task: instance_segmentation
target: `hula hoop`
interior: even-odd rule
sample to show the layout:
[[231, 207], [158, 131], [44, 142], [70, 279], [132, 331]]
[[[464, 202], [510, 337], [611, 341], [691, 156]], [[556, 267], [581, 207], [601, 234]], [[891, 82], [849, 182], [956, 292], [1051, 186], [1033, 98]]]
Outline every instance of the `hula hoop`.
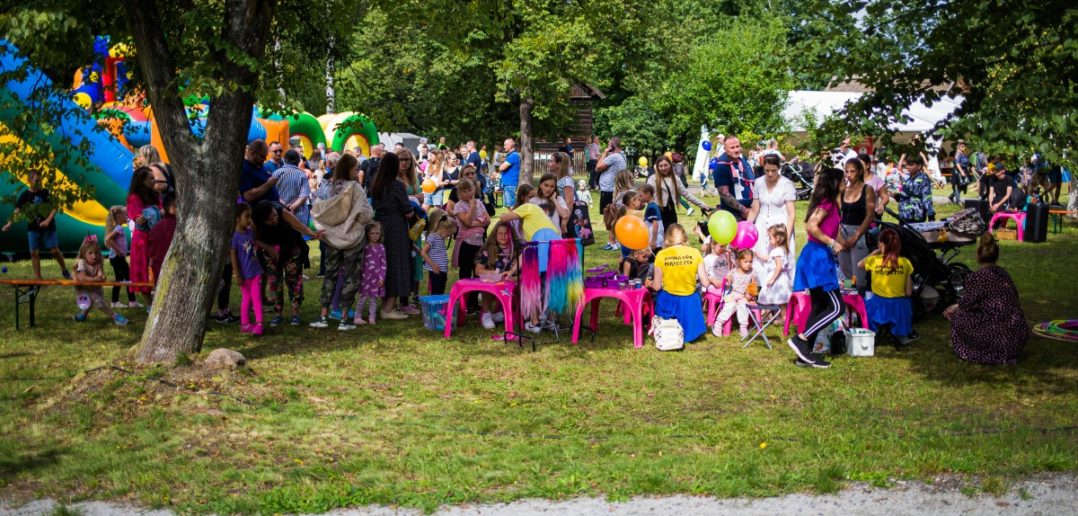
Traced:
[[1039, 336], [1055, 340], [1078, 343], [1078, 320], [1054, 320], [1052, 321], [1046, 321], [1038, 324], [1033, 328], [1033, 332]]

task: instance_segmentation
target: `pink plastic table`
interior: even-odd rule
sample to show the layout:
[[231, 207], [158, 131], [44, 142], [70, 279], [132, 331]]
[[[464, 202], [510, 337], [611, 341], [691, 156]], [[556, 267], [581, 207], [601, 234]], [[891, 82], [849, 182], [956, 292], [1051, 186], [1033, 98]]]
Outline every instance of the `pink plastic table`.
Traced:
[[634, 347], [639, 348], [643, 347], [644, 336], [643, 319], [644, 315], [648, 313], [651, 303], [649, 290], [645, 288], [628, 289], [585, 287], [583, 300], [578, 304], [574, 320], [573, 328], [572, 343], [577, 344], [579, 337], [582, 317], [585, 306], [590, 305], [590, 329], [594, 332], [598, 331], [599, 305], [601, 298], [609, 298], [619, 300], [624, 310], [625, 323], [633, 326]]
[[492, 295], [500, 302], [505, 316], [504, 321], [505, 333], [512, 332], [514, 321], [513, 300], [516, 288], [516, 282], [509, 280], [494, 282], [488, 282], [478, 279], [460, 279], [452, 285], [446, 310], [446, 321], [444, 337], [448, 339], [451, 335], [452, 326], [450, 322], [454, 314], [454, 310], [459, 303], [458, 325], [462, 325], [466, 317], [466, 293], [479, 292]]

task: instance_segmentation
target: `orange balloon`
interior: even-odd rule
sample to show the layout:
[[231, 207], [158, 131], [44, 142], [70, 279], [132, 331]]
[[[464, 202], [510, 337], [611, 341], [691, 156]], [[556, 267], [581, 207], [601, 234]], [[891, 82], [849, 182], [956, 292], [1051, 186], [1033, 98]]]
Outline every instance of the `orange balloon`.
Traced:
[[436, 183], [432, 179], [428, 178], [428, 179], [424, 180], [421, 186], [423, 191], [428, 194], [432, 194], [437, 188]]
[[627, 248], [635, 250], [643, 249], [649, 247], [649, 236], [647, 227], [644, 220], [639, 217], [630, 215], [622, 216], [616, 223], [614, 230], [617, 239], [619, 243]]

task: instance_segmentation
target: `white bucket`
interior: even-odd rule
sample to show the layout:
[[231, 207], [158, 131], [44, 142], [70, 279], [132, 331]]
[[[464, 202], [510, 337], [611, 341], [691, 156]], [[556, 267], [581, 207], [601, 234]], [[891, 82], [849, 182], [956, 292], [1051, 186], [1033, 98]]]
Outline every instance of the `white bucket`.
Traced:
[[874, 356], [874, 345], [875, 333], [867, 329], [859, 328], [851, 328], [846, 330], [847, 349], [850, 356], [859, 357]]

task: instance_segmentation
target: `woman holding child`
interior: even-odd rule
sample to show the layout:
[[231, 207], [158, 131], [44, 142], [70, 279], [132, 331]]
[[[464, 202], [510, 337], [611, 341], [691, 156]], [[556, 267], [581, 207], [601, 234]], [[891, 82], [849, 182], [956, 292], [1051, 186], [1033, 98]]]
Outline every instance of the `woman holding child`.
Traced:
[[755, 224], [759, 237], [753, 248], [755, 259], [754, 269], [763, 274], [768, 260], [769, 228], [777, 224], [786, 225], [787, 245], [787, 255], [791, 263], [786, 269], [792, 283], [795, 273], [792, 261], [796, 255], [794, 234], [796, 189], [793, 182], [779, 173], [781, 163], [778, 155], [768, 155], [763, 158], [764, 175], [756, 179], [754, 188], [757, 194], [753, 201], [747, 220]]

